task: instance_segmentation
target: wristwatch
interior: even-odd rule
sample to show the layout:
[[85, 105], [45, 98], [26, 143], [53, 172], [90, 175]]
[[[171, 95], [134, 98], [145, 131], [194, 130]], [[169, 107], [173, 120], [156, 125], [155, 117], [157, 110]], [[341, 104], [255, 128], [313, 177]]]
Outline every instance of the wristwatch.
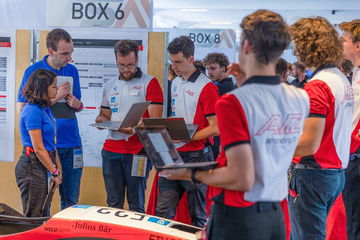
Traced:
[[195, 176], [196, 172], [198, 169], [197, 168], [193, 168], [191, 171], [191, 181], [194, 183], [201, 183], [201, 181], [197, 180]]
[[59, 173], [59, 172], [55, 167], [55, 169], [51, 174], [52, 177], [58, 177]]

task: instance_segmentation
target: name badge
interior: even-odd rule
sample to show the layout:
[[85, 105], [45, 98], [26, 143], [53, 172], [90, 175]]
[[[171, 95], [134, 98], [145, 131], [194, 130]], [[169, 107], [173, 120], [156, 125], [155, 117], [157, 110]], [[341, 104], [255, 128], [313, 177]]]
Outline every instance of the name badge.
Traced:
[[83, 159], [83, 153], [82, 148], [77, 148], [73, 149], [73, 168], [75, 169], [79, 168], [83, 168], [84, 164]]
[[141, 177], [145, 177], [146, 173], [147, 165], [147, 157], [143, 155], [135, 155], [134, 153], [133, 157], [132, 168], [131, 172], [131, 176]]

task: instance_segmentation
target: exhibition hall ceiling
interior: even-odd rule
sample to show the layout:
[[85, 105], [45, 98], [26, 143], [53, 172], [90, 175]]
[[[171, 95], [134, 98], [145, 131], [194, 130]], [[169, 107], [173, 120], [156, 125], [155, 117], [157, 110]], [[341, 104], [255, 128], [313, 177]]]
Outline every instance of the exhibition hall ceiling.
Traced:
[[267, 0], [254, 0], [252, 1], [246, 0], [164, 0], [154, 0], [154, 28], [171, 28], [175, 27], [184, 28], [230, 28], [238, 30], [240, 21], [246, 15], [257, 9], [267, 9], [275, 11], [281, 14], [290, 24], [302, 17], [317, 16], [322, 16], [330, 20], [332, 23], [337, 24], [343, 21], [359, 18], [360, 14], [360, 5], [359, 0], [296, 0], [275, 0], [271, 1]]

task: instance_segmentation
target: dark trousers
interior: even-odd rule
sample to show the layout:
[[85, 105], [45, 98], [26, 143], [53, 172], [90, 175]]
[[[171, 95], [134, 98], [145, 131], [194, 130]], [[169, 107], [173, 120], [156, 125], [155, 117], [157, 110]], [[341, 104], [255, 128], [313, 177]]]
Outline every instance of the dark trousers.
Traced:
[[20, 190], [21, 199], [23, 208], [23, 212], [24, 216], [29, 217], [39, 217], [43, 216], [41, 209], [46, 197], [48, 190], [48, 177], [46, 168], [42, 164], [35, 154], [31, 152], [30, 156], [26, 156], [26, 152], [27, 151], [23, 150], [15, 169], [16, 182]]
[[285, 230], [282, 210], [279, 203], [264, 202], [264, 203], [259, 202], [249, 207], [241, 208], [228, 206], [220, 204], [214, 204], [211, 209], [209, 220], [207, 227], [207, 232], [208, 240], [285, 240]]
[[133, 154], [125, 154], [110, 152], [102, 149], [102, 157], [103, 161], [102, 165], [103, 175], [107, 197], [107, 203], [109, 207], [113, 207], [123, 209], [124, 207], [125, 191], [128, 200], [129, 210], [138, 212], [145, 213], [144, 205], [145, 203], [145, 192], [147, 179], [152, 166], [149, 160], [147, 162], [146, 176], [144, 177], [131, 176], [131, 172], [133, 160]]
[[78, 203], [79, 196], [80, 190], [80, 182], [83, 168], [73, 168], [73, 154], [74, 148], [59, 148], [57, 149], [63, 172], [62, 175], [62, 183], [59, 188], [61, 207], [62, 210]]
[[348, 167], [345, 171], [345, 186], [343, 192], [343, 197], [346, 213], [347, 228], [347, 232], [348, 240], [356, 240], [360, 239], [360, 158], [355, 158], [354, 160], [350, 161]]
[[288, 199], [289, 208], [291, 223], [291, 240], [318, 240], [326, 238], [326, 220], [329, 212], [332, 206], [344, 187], [345, 178], [343, 169], [335, 170], [321, 169], [317, 170], [313, 169], [293, 169], [291, 172], [291, 178], [289, 188], [291, 192]]
[[[190, 181], [174, 180], [167, 180], [166, 178], [160, 177], [158, 185], [159, 185], [159, 192], [157, 204], [155, 212], [156, 216], [172, 219], [175, 217], [177, 207], [180, 200], [184, 192], [186, 192], [188, 196], [188, 207], [190, 215], [192, 219], [192, 225], [196, 226], [203, 227], [206, 221], [206, 197], [207, 185], [201, 183], [199, 184], [195, 184]], [[205, 153], [202, 150], [194, 152], [179, 152], [184, 162], [197, 162], [212, 161], [214, 160], [212, 152], [210, 150]]]

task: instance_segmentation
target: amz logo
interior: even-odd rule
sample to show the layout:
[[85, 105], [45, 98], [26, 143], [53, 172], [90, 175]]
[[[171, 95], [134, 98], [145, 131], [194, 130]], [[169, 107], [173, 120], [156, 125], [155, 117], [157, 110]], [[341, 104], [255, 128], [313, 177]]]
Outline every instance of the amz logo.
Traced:
[[261, 136], [263, 133], [268, 132], [273, 133], [271, 134], [278, 135], [283, 134], [287, 135], [300, 133], [302, 129], [301, 128], [300, 123], [302, 118], [302, 114], [300, 113], [296, 113], [294, 114], [289, 114], [286, 116], [284, 121], [282, 122], [283, 117], [279, 114], [276, 114], [272, 115], [266, 123], [256, 132], [255, 136]]

